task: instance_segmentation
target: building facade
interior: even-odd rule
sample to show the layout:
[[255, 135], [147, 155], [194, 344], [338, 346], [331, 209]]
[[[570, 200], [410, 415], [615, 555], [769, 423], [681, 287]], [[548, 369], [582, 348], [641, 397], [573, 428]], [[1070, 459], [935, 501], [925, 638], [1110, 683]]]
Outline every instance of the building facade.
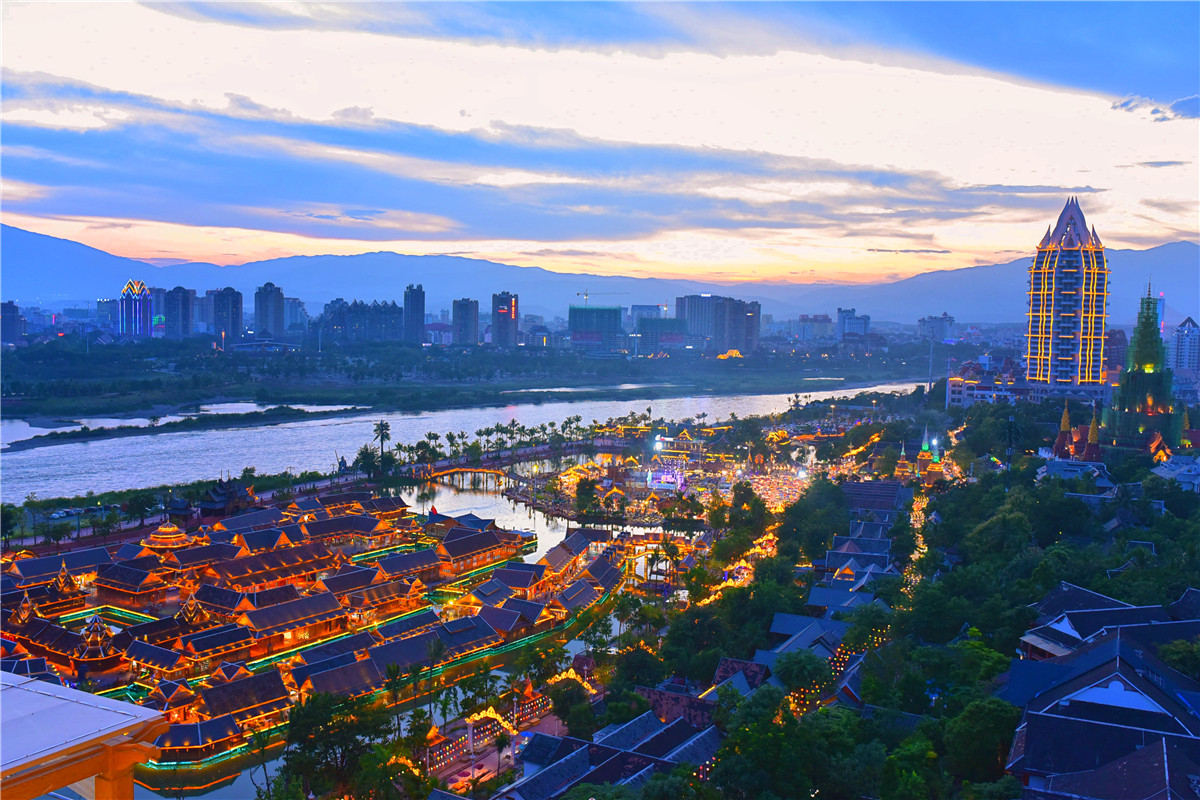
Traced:
[[955, 337], [955, 318], [944, 311], [940, 316], [931, 316], [923, 317], [918, 320], [918, 338], [940, 342]]
[[760, 331], [761, 311], [759, 302], [748, 302], [728, 297], [703, 294], [677, 297], [675, 318], [686, 320], [687, 333], [693, 336], [704, 337], [707, 341], [707, 350], [722, 353], [733, 350], [745, 353], [757, 350]]
[[835, 332], [836, 341], [842, 341], [848, 334], [864, 337], [869, 335], [871, 317], [867, 315], [857, 315], [855, 308], [837, 308], [837, 318]]
[[568, 327], [572, 346], [579, 349], [596, 350], [615, 350], [620, 346], [623, 335], [623, 329], [621, 324], [622, 312], [619, 307], [591, 306], [569, 306]]
[[1171, 366], [1176, 370], [1183, 370], [1200, 371], [1200, 327], [1190, 315], [1176, 328], [1173, 335], [1172, 361]]
[[0, 306], [0, 341], [7, 342], [16, 342], [24, 332], [20, 310], [14, 301], [5, 301]]
[[1106, 304], [1108, 293], [1108, 270], [1104, 246], [1093, 228], [1089, 231], [1077, 198], [1067, 200], [1056, 224], [1048, 229], [1040, 243], [1029, 271], [1029, 298], [1026, 352], [1026, 376], [1029, 381], [1052, 389], [1101, 391], [1105, 385]]
[[267, 282], [255, 292], [255, 315], [254, 324], [256, 337], [261, 338], [279, 337], [286, 331], [285, 316], [285, 299], [282, 289], [271, 282]]
[[491, 338], [492, 346], [509, 348], [516, 347], [519, 341], [519, 302], [518, 295], [507, 292], [492, 295]]
[[222, 345], [235, 343], [241, 339], [244, 328], [243, 319], [243, 298], [242, 293], [230, 287], [215, 291], [212, 295], [213, 317], [213, 332]]
[[478, 300], [464, 298], [452, 301], [452, 340], [455, 345], [471, 346], [479, 344], [479, 305]]
[[130, 279], [125, 285], [119, 298], [118, 334], [135, 338], [146, 338], [152, 335], [152, 296], [143, 281]]
[[425, 295], [422, 284], [409, 284], [404, 292], [403, 315], [403, 341], [410, 344], [421, 345], [424, 341], [425, 309]]
[[169, 339], [179, 339], [190, 337], [194, 331], [194, 310], [196, 299], [196, 291], [177, 286], [166, 293], [164, 301], [164, 314], [165, 336]]
[[304, 301], [297, 298], [284, 297], [284, 326], [285, 330], [290, 331], [297, 327], [302, 330], [308, 325], [309, 318]]

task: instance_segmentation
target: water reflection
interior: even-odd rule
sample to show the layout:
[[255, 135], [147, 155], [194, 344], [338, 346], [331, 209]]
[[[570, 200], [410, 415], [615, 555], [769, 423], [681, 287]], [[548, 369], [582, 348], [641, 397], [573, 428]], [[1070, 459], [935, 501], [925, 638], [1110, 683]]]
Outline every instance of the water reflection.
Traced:
[[[378, 412], [247, 428], [163, 433], [145, 436], [65, 444], [0, 455], [3, 472], [0, 496], [5, 502], [21, 502], [30, 491], [44, 498], [217, 478], [218, 473], [240, 474], [244, 467], [253, 466], [261, 473], [333, 469], [338, 455], [352, 459], [359, 446], [374, 439], [373, 425], [382, 418], [390, 422], [392, 443], [413, 443], [430, 431], [474, 433], [480, 429], [513, 420], [531, 427], [579, 414], [586, 423], [652, 409], [652, 415], [673, 419], [692, 418], [702, 414], [710, 422], [736, 414], [740, 417], [782, 412], [789, 406], [789, 393], [657, 399], [625, 399], [576, 402], [526, 403], [495, 407], [455, 409], [420, 413]], [[911, 391], [915, 383], [885, 383], [854, 391], [844, 390], [805, 393], [813, 400], [843, 396], [861, 391]]]

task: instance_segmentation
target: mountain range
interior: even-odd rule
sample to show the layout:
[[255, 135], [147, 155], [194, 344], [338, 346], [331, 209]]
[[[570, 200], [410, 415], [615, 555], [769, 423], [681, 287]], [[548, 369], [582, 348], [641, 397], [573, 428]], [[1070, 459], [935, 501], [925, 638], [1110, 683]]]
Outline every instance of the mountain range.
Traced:
[[[84, 306], [97, 298], [117, 296], [127, 279], [136, 278], [151, 286], [209, 289], [231, 286], [245, 293], [247, 310], [252, 309], [255, 288], [270, 280], [284, 289], [286, 295], [304, 300], [314, 317], [331, 298], [401, 301], [405, 285], [424, 284], [427, 312], [450, 307], [453, 298], [479, 298], [481, 311], [490, 310], [490, 294], [506, 290], [519, 294], [522, 312], [564, 317], [569, 304], [582, 304], [581, 292], [591, 292], [593, 305], [671, 304], [678, 295], [709, 292], [760, 301], [763, 312], [783, 319], [805, 313], [834, 313], [837, 307], [853, 307], [877, 321], [912, 323], [921, 316], [946, 312], [966, 323], [1023, 322], [1026, 307], [1027, 271], [1031, 255], [1007, 263], [928, 272], [894, 282], [873, 284], [789, 283], [747, 283], [719, 284], [685, 280], [607, 276], [559, 272], [454, 256], [419, 256], [382, 252], [345, 256], [298, 256], [227, 266], [193, 262], [160, 266], [121, 257], [75, 242], [0, 225], [0, 298], [56, 310]], [[1147, 285], [1166, 294], [1166, 324], [1175, 325], [1185, 316], [1200, 316], [1200, 245], [1181, 241], [1143, 250], [1107, 249], [1110, 277], [1109, 319], [1115, 325], [1131, 324]]]

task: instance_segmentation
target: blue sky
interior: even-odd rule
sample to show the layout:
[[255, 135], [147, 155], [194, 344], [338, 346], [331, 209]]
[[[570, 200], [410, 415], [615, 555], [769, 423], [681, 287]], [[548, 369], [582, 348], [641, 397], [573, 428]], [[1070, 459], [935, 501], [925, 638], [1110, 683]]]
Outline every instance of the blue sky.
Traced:
[[5, 222], [135, 257], [236, 263], [284, 255], [373, 251], [448, 252], [567, 271], [797, 280], [878, 280], [928, 270], [1007, 260], [1030, 251], [1069, 193], [1076, 195], [1108, 244], [1133, 248], [1197, 237], [1200, 146], [1200, 3], [477, 4], [236, 4], [102, 5], [42, 3], [4, 5], [2, 178]]

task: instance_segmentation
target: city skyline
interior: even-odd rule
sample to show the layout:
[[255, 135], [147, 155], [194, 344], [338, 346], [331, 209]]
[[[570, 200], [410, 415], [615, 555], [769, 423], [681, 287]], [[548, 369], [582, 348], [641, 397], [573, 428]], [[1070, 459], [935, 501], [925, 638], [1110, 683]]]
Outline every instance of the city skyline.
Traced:
[[[202, 4], [155, 7], [107, 4], [102, 8], [5, 5], [5, 223], [162, 264], [177, 259], [229, 264], [281, 256], [392, 251], [457, 254], [566, 272], [690, 278], [703, 281], [880, 282], [930, 270], [1003, 262], [1030, 252], [1038, 223], [1059, 210], [1063, 195], [1078, 194], [1110, 246], [1140, 248], [1197, 237], [1198, 136], [1194, 5], [855, 5], [853, 16], [838, 6], [604, 5], [235, 6]], [[1022, 40], [1030, 28], [1052, 29], [1063, 52], [1049, 55]]]

